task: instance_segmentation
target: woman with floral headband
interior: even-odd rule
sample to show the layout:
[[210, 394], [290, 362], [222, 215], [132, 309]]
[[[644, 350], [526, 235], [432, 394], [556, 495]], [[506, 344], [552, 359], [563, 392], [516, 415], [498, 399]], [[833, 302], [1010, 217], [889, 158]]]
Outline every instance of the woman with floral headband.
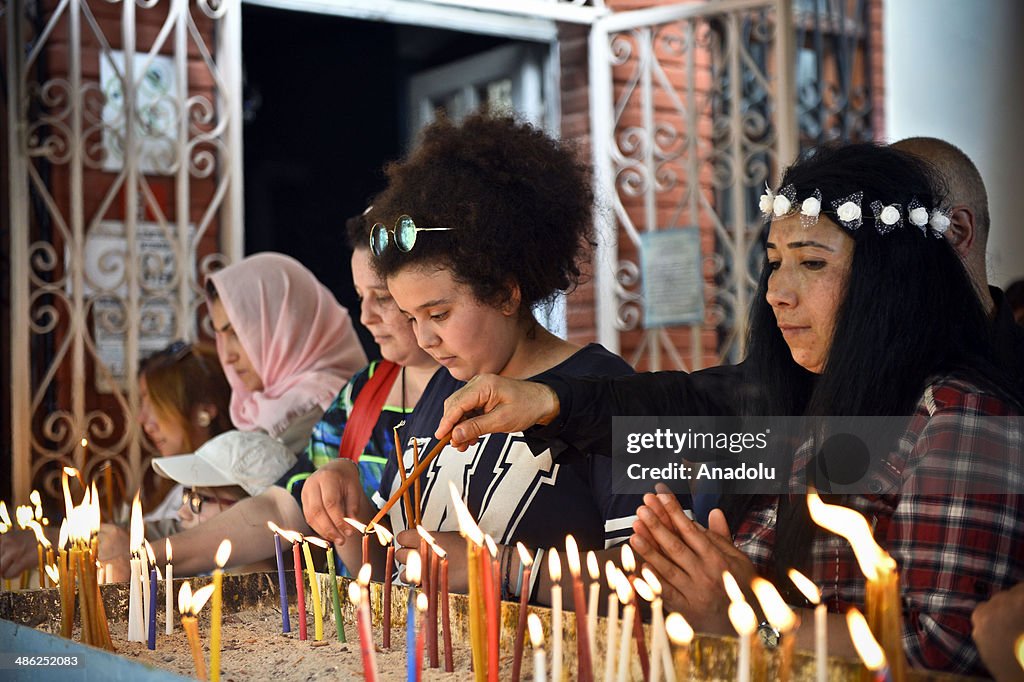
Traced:
[[[1024, 579], [1024, 518], [1020, 397], [996, 370], [985, 315], [958, 257], [945, 239], [937, 238], [947, 225], [930, 171], [917, 159], [890, 148], [858, 144], [817, 149], [787, 170], [780, 190], [761, 199], [771, 219], [766, 242], [766, 258], [751, 316], [749, 353], [744, 366], [745, 398], [739, 414], [809, 417], [815, 426], [831, 415], [900, 418], [900, 430], [889, 434], [881, 471], [873, 470], [864, 487], [837, 500], [867, 517], [877, 541], [898, 563], [905, 652], [912, 666], [980, 673], [979, 653], [970, 640], [972, 608], [989, 596]], [[849, 647], [841, 612], [864, 603], [865, 581], [848, 542], [813, 525], [804, 496], [817, 449], [813, 432], [804, 432], [780, 463], [789, 488], [775, 494], [728, 495], [705, 529], [691, 522], [668, 494], [647, 495], [630, 543], [663, 578], [666, 603], [682, 611], [701, 629], [725, 627], [722, 570], [727, 568], [745, 584], [757, 573], [773, 581], [793, 605], [806, 603], [788, 587], [787, 569], [798, 568], [822, 588], [835, 652]], [[562, 377], [527, 383], [482, 376], [449, 399], [438, 433], [454, 428], [453, 443], [465, 447], [482, 433], [542, 425], [527, 434], [595, 444], [598, 452], [611, 453], [610, 416], [623, 414], [698, 415], [719, 409], [721, 402], [701, 392], [685, 374], [668, 372], [607, 380]]]

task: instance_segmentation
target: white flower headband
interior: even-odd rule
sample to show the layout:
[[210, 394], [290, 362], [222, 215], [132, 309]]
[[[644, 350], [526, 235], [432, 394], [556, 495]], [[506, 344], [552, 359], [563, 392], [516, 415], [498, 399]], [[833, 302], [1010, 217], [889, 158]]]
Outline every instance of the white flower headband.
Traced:
[[[799, 210], [802, 226], [808, 227], [816, 223], [822, 210], [822, 195], [818, 189], [798, 204], [795, 189], [792, 184], [782, 187], [776, 195], [767, 185], [759, 200], [759, 208], [766, 219], [785, 217]], [[943, 210], [937, 208], [930, 211], [914, 198], [907, 204], [906, 221], [919, 228], [924, 236], [930, 232], [934, 237], [941, 237], [949, 228], [950, 220]], [[831, 205], [838, 223], [848, 230], [854, 231], [860, 228], [863, 222], [862, 208], [863, 192], [856, 192], [848, 196], [832, 201]], [[884, 205], [879, 201], [873, 201], [870, 206], [874, 215], [875, 227], [879, 234], [886, 234], [903, 226], [904, 216], [901, 204]]]

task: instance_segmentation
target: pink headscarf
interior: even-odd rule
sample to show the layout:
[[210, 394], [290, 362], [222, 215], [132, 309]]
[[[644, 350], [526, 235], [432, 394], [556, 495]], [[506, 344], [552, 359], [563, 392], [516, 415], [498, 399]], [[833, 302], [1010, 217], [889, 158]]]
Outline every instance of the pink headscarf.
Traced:
[[233, 367], [225, 364], [223, 347], [218, 338], [218, 351], [232, 390], [230, 409], [232, 422], [240, 430], [263, 430], [273, 437], [280, 436], [297, 417], [305, 415], [316, 405], [326, 410], [345, 382], [368, 363], [347, 311], [307, 268], [291, 257], [274, 253], [261, 253], [246, 258], [211, 275], [226, 315], [264, 385], [264, 391], [253, 392], [245, 388]]

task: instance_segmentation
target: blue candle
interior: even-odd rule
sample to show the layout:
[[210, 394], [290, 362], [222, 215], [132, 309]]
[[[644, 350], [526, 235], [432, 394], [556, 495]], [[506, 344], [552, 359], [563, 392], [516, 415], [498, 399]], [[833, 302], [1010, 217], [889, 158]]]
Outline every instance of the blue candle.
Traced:
[[148, 616], [149, 620], [148, 639], [148, 648], [155, 651], [156, 627], [156, 614], [157, 592], [157, 574], [155, 564], [150, 571], [150, 592], [151, 596], [150, 603], [150, 607]]
[[278, 575], [282, 620], [282, 629], [283, 633], [289, 633], [290, 629], [289, 610], [288, 603], [281, 543], [279, 534], [275, 533], [274, 535]]

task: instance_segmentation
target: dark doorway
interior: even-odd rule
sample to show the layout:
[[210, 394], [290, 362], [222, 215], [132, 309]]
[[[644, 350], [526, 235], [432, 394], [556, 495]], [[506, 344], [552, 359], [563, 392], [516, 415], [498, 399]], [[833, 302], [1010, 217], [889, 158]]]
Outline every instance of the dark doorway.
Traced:
[[271, 250], [289, 254], [308, 266], [350, 311], [369, 357], [379, 355], [370, 335], [358, 323], [358, 305], [352, 285], [344, 226], [346, 218], [359, 213], [384, 184], [383, 163], [402, 155], [408, 141], [407, 86], [409, 76], [422, 70], [507, 43], [505, 39], [448, 31], [271, 9], [243, 4], [244, 125], [245, 254]]

